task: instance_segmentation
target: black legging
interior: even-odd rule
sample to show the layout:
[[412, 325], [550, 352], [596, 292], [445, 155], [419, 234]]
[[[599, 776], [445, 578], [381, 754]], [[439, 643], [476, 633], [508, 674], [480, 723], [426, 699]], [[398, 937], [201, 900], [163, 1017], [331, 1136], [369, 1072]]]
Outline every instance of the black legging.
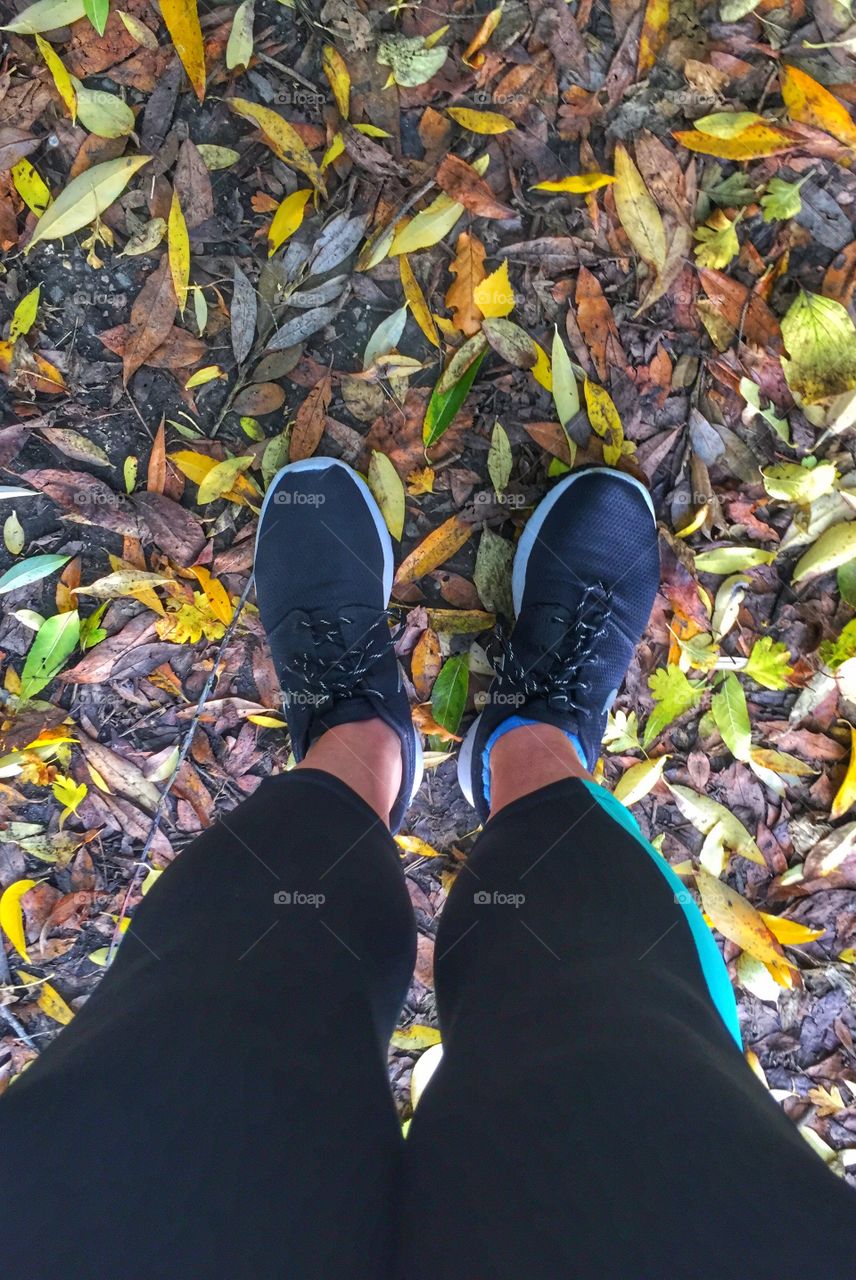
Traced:
[[0, 1100], [0, 1148], [6, 1173], [0, 1204], [2, 1273], [18, 1280], [662, 1280], [852, 1280], [856, 1263], [856, 1199], [823, 1165], [752, 1074], [736, 1045], [722, 966], [693, 907], [606, 792], [577, 781], [560, 782], [518, 801], [489, 822], [451, 892], [436, 942], [436, 987], [445, 1056], [403, 1141], [387, 1081], [386, 1050], [411, 974], [416, 933], [395, 844], [369, 808], [343, 784], [320, 772], [304, 771], [267, 780], [254, 796], [196, 840], [150, 891], [100, 988], [49, 1050]]

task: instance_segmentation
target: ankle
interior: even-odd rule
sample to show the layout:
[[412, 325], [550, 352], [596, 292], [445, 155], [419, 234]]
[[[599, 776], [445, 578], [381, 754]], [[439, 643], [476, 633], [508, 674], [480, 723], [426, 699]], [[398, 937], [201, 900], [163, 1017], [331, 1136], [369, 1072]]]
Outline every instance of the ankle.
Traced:
[[593, 780], [565, 732], [554, 725], [539, 723], [512, 728], [500, 737], [490, 752], [491, 817], [512, 802], [555, 782], [571, 778]]
[[400, 738], [396, 731], [379, 717], [366, 720], [349, 722], [332, 727], [313, 743], [296, 769], [309, 768], [329, 773], [338, 778], [359, 795], [388, 826], [390, 814], [402, 785], [402, 752]]

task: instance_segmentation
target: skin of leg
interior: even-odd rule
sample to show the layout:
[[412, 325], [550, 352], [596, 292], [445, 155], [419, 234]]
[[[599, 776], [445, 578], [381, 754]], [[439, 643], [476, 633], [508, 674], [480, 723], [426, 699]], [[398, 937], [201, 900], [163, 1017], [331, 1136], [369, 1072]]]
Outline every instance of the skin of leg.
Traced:
[[388, 827], [390, 811], [401, 786], [402, 769], [400, 740], [396, 732], [380, 718], [333, 726], [314, 742], [295, 771], [306, 769], [319, 770], [339, 778], [368, 804]]
[[583, 766], [575, 749], [564, 732], [556, 726], [538, 723], [520, 726], [502, 735], [491, 750], [490, 757], [491, 781], [491, 817], [516, 800], [543, 787], [568, 777], [574, 777], [592, 780], [592, 776]]

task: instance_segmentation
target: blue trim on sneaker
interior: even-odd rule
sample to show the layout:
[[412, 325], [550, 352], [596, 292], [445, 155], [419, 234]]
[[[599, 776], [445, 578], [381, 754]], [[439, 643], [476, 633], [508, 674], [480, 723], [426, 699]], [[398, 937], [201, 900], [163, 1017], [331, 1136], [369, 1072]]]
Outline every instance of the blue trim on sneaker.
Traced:
[[[496, 743], [505, 733], [520, 727], [543, 724], [541, 720], [516, 715], [512, 715], [498, 725], [486, 743], [482, 755], [482, 785], [488, 809], [490, 808], [490, 753]], [[566, 736], [575, 750], [581, 763], [585, 767], [585, 756], [577, 736], [566, 732]]]
[[741, 1052], [743, 1045], [734, 993], [726, 967], [714, 938], [694, 900], [666, 861], [644, 837], [633, 815], [609, 792], [595, 783], [584, 780], [584, 784], [597, 803], [645, 849], [674, 892], [676, 902], [680, 905], [691, 931], [708, 990], [715, 1007]]

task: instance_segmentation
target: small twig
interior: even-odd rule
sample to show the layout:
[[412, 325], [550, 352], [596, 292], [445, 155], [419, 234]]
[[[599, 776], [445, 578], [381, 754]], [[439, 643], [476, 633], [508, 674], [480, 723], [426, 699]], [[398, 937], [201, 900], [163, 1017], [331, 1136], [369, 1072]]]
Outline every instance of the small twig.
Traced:
[[181, 746], [176, 764], [160, 795], [134, 874], [126, 892], [120, 913], [115, 926], [109, 949], [108, 964], [112, 959], [119, 942], [123, 923], [127, 916], [130, 900], [148, 864], [153, 843], [158, 831], [173, 785], [190, 749], [206, 703], [217, 679], [220, 660], [231, 640], [255, 578], [251, 572], [231, 619], [218, 646], [213, 664], [199, 698], [191, 721]]
[[5, 1006], [0, 1003], [0, 1014], [7, 1023], [15, 1036], [26, 1044], [27, 1047], [38, 1053], [39, 1051], [35, 1043], [17, 1017]]

